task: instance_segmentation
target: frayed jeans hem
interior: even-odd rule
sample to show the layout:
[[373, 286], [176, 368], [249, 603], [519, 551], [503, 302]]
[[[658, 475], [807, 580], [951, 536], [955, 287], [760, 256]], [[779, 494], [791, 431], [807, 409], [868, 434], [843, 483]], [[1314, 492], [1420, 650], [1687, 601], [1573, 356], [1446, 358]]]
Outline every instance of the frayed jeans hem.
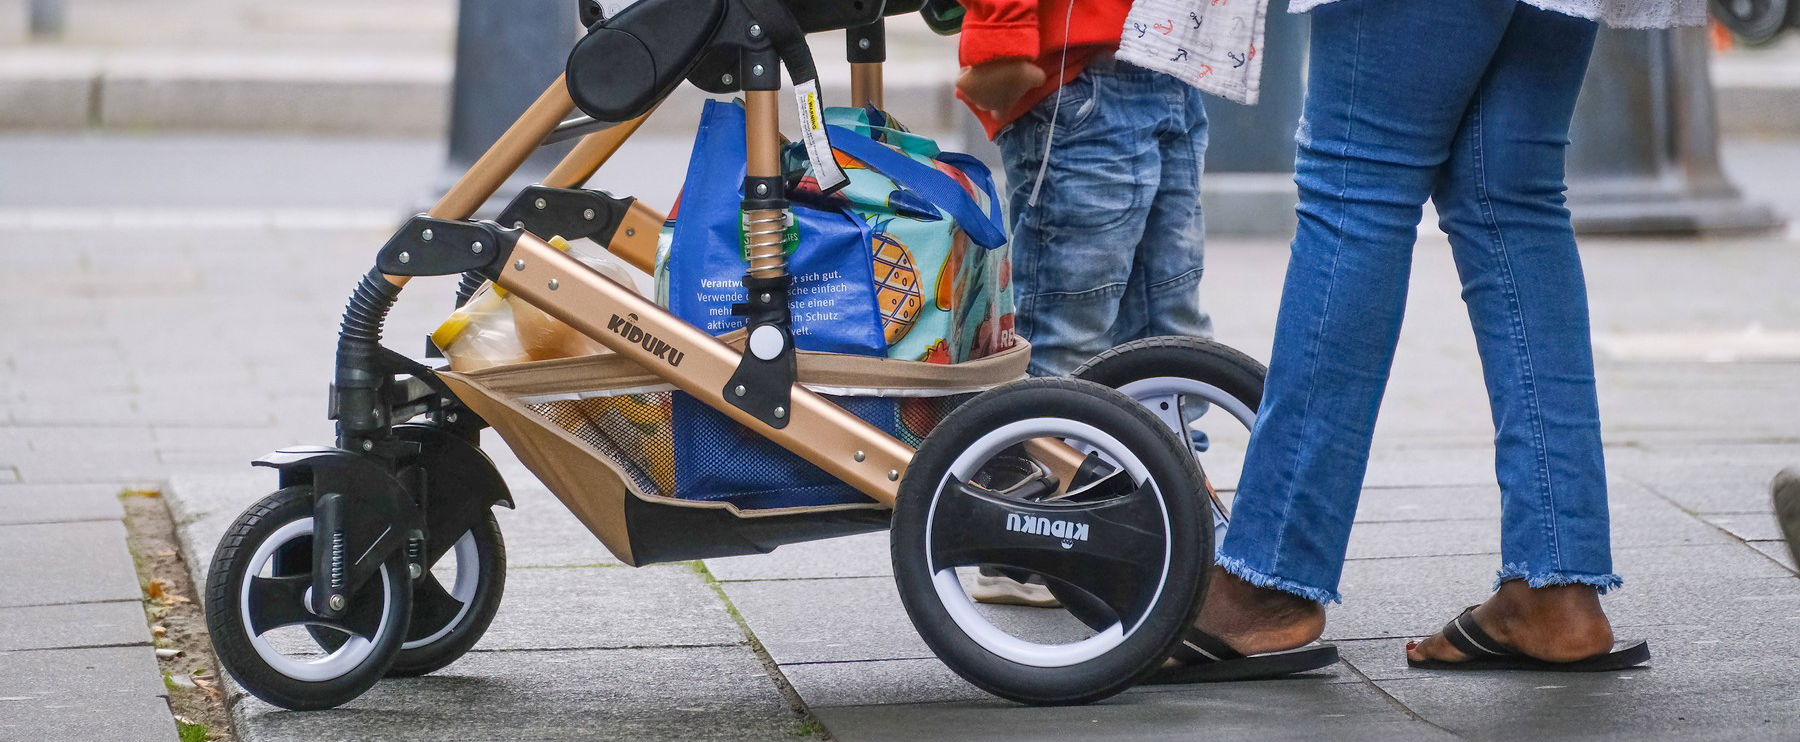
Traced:
[[1249, 567], [1244, 560], [1219, 554], [1216, 558], [1216, 563], [1224, 570], [1259, 588], [1280, 590], [1320, 604], [1341, 603], [1341, 596], [1334, 591], [1305, 585], [1289, 579], [1265, 573]]
[[1494, 584], [1495, 591], [1505, 582], [1519, 580], [1525, 581], [1530, 588], [1538, 588], [1576, 584], [1594, 586], [1603, 595], [1624, 585], [1622, 578], [1616, 574], [1589, 574], [1558, 571], [1530, 572], [1522, 565], [1504, 565], [1499, 571]]

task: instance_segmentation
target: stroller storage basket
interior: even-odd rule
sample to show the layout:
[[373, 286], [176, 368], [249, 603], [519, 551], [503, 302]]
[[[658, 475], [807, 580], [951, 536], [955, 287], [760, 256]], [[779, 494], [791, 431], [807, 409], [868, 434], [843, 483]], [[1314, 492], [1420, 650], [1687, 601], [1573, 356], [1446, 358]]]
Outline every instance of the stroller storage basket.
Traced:
[[[445, 371], [440, 374], [466, 404], [496, 429], [524, 464], [624, 563], [638, 564], [767, 551], [781, 544], [885, 528], [888, 511], [805, 463], [611, 352], [591, 356], [516, 364], [461, 373]], [[973, 394], [1024, 376], [1030, 348], [1021, 340], [1011, 349], [979, 360], [951, 365], [808, 351], [798, 352], [798, 381], [913, 446], [949, 411]], [[736, 331], [720, 339], [741, 348], [744, 333]], [[695, 480], [709, 485], [701, 494], [691, 492]]]

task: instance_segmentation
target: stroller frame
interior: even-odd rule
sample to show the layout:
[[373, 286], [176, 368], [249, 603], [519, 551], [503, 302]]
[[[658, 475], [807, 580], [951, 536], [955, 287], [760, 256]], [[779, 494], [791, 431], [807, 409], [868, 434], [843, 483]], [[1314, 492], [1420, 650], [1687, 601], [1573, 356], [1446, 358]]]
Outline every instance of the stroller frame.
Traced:
[[[491, 280], [587, 336], [890, 508], [914, 449], [799, 384], [787, 381], [788, 402], [758, 414], [735, 402], [731, 383], [746, 355], [634, 292], [595, 272], [538, 236], [489, 228], [486, 235], [502, 243], [488, 261]], [[423, 218], [415, 218], [383, 252], [382, 265], [413, 266], [413, 236], [431, 228], [430, 223], [467, 219], [514, 173], [537, 147], [560, 131], [591, 124], [580, 119], [564, 121], [575, 106], [560, 76]], [[650, 116], [645, 116], [587, 135], [542, 179], [542, 189], [573, 189], [586, 182]], [[746, 89], [748, 177], [780, 182], [778, 90]], [[606, 248], [639, 269], [651, 269], [663, 215], [635, 200], [619, 214]], [[881, 105], [881, 62], [857, 62], [852, 65], [855, 99]], [[1082, 464], [1083, 455], [1052, 440], [1034, 441], [1032, 449], [1053, 471], [1072, 472]], [[752, 258], [749, 276], [766, 281], [786, 280], [785, 258]], [[469, 244], [460, 246], [433, 236], [435, 250], [469, 249], [484, 233], [461, 229]], [[620, 332], [630, 326], [667, 347], [655, 353]], [[381, 275], [396, 292], [423, 269]], [[779, 209], [750, 209], [744, 215], [751, 222], [783, 218]], [[345, 418], [343, 448], [356, 446], [360, 427]], [[337, 410], [363, 410], [362, 406], [340, 401]], [[542, 190], [531, 190], [520, 198], [535, 199]], [[772, 57], [745, 65], [776, 63]], [[588, 199], [578, 197], [563, 204], [579, 204]]]
[[[992, 693], [1029, 703], [1080, 703], [1117, 694], [1161, 665], [1198, 609], [1213, 536], [1205, 498], [1212, 492], [1191, 451], [1156, 414], [1106, 384], [1068, 379], [1023, 380], [980, 395], [946, 418], [918, 450], [797, 382], [785, 244], [789, 213], [781, 162], [779, 71], [794, 62], [743, 8], [784, 15], [783, 4], [825, 6], [836, 0], [711, 0], [735, 8], [735, 77], [744, 97], [747, 163], [742, 214], [748, 300], [733, 309], [748, 318], [745, 351], [734, 348], [549, 243], [544, 237], [590, 238], [641, 270], [653, 270], [664, 214], [635, 200], [580, 188], [653, 114], [661, 99], [640, 98], [629, 119], [610, 126], [580, 115], [566, 75], [559, 76], [428, 212], [413, 217], [383, 246], [343, 312], [331, 398], [337, 445], [285, 448], [255, 462], [278, 470], [281, 489], [242, 514], [215, 554], [207, 585], [209, 629], [225, 667], [257, 696], [290, 709], [328, 708], [354, 699], [384, 674], [424, 674], [451, 663], [478, 640], [499, 599], [497, 589], [470, 630], [438, 604], [419, 607], [445, 628], [423, 639], [408, 635], [413, 585], [454, 548], [460, 577], [468, 538], [486, 532], [500, 548], [490, 506], [513, 504], [504, 482], [478, 445], [485, 423], [437, 371], [381, 345], [384, 317], [413, 277], [460, 275], [459, 305], [488, 279], [661, 380], [854, 488], [880, 508], [783, 512], [672, 507], [665, 512], [704, 513], [726, 532], [692, 521], [652, 518], [644, 527], [678, 528], [692, 541], [768, 524], [745, 541], [752, 550], [878, 528], [892, 515], [895, 573], [908, 614], [928, 644], [953, 670]], [[959, 591], [953, 568], [992, 564], [1046, 577], [1071, 614], [1097, 633], [1077, 643], [1040, 645], [996, 638]], [[884, 32], [878, 3], [848, 31], [853, 97], [880, 106]], [[469, 220], [542, 144], [582, 137], [539, 185], [525, 188], [494, 222]], [[263, 633], [290, 625], [305, 625], [338, 675], [307, 665], [292, 673], [272, 663]], [[918, 2], [890, 0], [888, 11], [918, 10]], [[334, 629], [350, 637], [325, 641], [318, 629]], [[993, 474], [985, 461], [1011, 461]], [[1180, 410], [1160, 405], [1181, 426]]]

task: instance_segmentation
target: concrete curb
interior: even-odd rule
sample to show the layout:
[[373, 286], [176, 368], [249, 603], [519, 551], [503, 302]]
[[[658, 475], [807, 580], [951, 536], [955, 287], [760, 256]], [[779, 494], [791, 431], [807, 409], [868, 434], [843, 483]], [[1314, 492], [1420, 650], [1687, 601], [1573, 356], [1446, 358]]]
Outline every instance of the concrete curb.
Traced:
[[403, 136], [440, 136], [446, 117], [450, 71], [448, 60], [413, 56], [397, 57], [235, 54], [172, 56], [161, 54], [122, 54], [95, 58], [84, 55], [47, 53], [0, 57], [0, 129], [64, 131], [74, 129], [337, 133]]
[[[0, 56], [0, 131], [64, 131], [79, 130], [291, 133], [440, 138], [446, 126], [452, 70], [448, 58], [416, 56], [345, 56], [230, 54], [183, 55], [151, 54], [91, 55], [46, 52]], [[889, 64], [887, 101], [897, 118], [922, 131], [953, 131], [960, 106], [951, 95], [951, 75], [941, 64], [900, 63]], [[704, 92], [685, 85], [658, 111], [657, 125], [683, 129], [696, 123]], [[830, 105], [849, 102], [848, 72], [824, 64], [825, 98]]]

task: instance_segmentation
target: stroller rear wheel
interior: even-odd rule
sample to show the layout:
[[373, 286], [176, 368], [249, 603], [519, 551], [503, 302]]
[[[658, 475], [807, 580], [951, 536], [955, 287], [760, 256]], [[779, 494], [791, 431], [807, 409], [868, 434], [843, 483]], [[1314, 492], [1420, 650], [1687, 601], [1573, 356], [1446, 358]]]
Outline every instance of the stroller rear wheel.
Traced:
[[[1072, 376], [1117, 389], [1142, 405], [1191, 446], [1209, 480], [1209, 492], [1220, 486], [1234, 491], [1262, 397], [1266, 368], [1252, 357], [1214, 341], [1191, 337], [1169, 336], [1132, 341], [1106, 351], [1079, 367]], [[1230, 509], [1214, 492], [1211, 497], [1214, 511], [1215, 541], [1223, 538]]]
[[[892, 560], [902, 602], [922, 638], [954, 672], [993, 694], [1032, 705], [1086, 703], [1119, 693], [1159, 666], [1197, 613], [1212, 549], [1202, 479], [1196, 459], [1151, 413], [1121, 393], [1093, 383], [1070, 379], [1029, 379], [983, 393], [948, 416], [922, 443], [901, 485], [892, 527]], [[1064, 611], [974, 604], [960, 583], [982, 567], [1043, 576], [1063, 593], [1082, 596]], [[1070, 483], [1026, 457], [1024, 443], [1055, 438], [1089, 455]]]
[[[380, 679], [394, 661], [406, 636], [412, 598], [404, 552], [398, 552], [380, 566], [377, 574], [351, 596], [352, 608], [342, 619], [325, 619], [312, 610], [313, 491], [308, 486], [295, 486], [276, 491], [245, 511], [223, 536], [208, 573], [206, 608], [208, 628], [221, 663], [250, 693], [267, 702], [293, 711], [331, 708], [355, 699]], [[335, 647], [323, 651], [311, 633], [325, 630], [340, 635]]]

